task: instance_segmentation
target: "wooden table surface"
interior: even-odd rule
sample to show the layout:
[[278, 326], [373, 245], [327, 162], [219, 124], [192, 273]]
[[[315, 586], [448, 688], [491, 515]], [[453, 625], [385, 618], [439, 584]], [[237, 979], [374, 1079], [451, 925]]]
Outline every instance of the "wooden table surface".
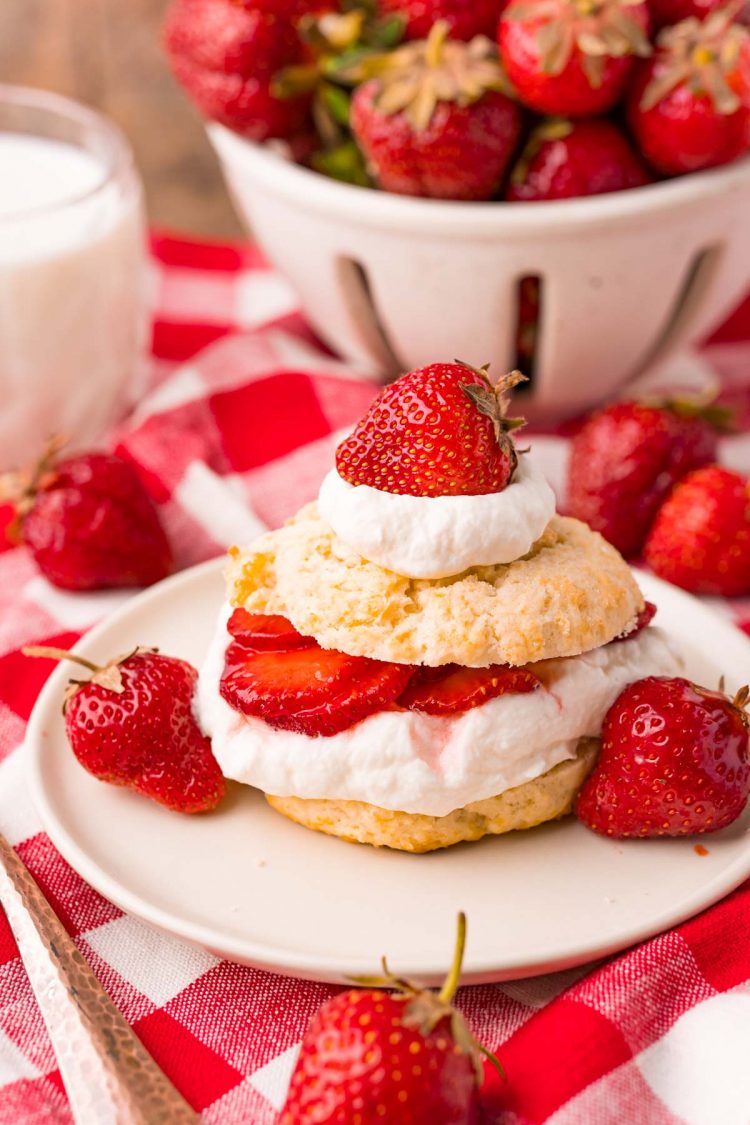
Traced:
[[167, 228], [215, 237], [237, 237], [241, 232], [227, 196], [220, 173], [196, 112], [170, 75], [159, 48], [159, 25], [168, 0], [0, 0], [0, 82], [15, 83], [45, 88], [74, 97], [104, 112], [120, 125], [132, 143], [145, 182], [151, 223]]

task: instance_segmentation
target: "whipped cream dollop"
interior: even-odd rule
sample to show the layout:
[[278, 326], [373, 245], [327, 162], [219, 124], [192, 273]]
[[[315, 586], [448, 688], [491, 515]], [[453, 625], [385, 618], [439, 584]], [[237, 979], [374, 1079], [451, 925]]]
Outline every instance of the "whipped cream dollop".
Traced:
[[409, 711], [384, 711], [372, 715], [337, 735], [317, 738], [274, 728], [259, 719], [238, 714], [218, 693], [228, 639], [226, 625], [230, 610], [225, 606], [199, 678], [196, 706], [201, 727], [213, 739], [213, 750], [224, 775], [273, 795], [362, 801], [393, 810], [441, 816], [467, 804], [494, 796], [543, 774], [560, 762], [575, 757], [579, 738], [599, 735], [605, 713], [626, 684], [649, 675], [674, 674], [679, 665], [661, 629], [650, 627], [631, 640], [612, 643], [581, 656], [540, 662], [533, 666], [544, 686], [533, 693], [501, 696], [456, 716], [442, 717]]
[[426, 497], [388, 493], [366, 485], [351, 485], [333, 469], [324, 479], [318, 498], [320, 514], [341, 540], [367, 560], [408, 578], [435, 579], [457, 574], [472, 566], [507, 564], [525, 555], [543, 532], [555, 512], [555, 496], [549, 484], [528, 456], [522, 456], [510, 484], [502, 492], [479, 495]]

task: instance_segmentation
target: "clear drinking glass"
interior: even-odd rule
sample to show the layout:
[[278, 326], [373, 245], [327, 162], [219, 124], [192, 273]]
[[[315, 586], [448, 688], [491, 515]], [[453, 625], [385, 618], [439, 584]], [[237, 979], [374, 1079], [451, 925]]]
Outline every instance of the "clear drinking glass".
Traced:
[[73, 448], [95, 443], [137, 398], [142, 387], [147, 324], [145, 235], [142, 188], [128, 144], [118, 129], [99, 114], [71, 100], [46, 92], [0, 84], [0, 471], [30, 462], [53, 433], [68, 438]]

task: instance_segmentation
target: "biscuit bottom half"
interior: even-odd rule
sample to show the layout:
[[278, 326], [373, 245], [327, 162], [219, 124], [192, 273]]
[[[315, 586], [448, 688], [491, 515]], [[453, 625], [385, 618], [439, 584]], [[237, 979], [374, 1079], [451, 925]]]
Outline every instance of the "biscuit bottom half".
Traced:
[[389, 810], [363, 802], [331, 799], [312, 799], [266, 795], [266, 799], [272, 807], [298, 824], [345, 840], [416, 853], [422, 853], [450, 846], [463, 841], [474, 841], [488, 835], [530, 828], [570, 813], [575, 796], [595, 763], [600, 744], [597, 738], [584, 738], [579, 741], [576, 757], [560, 763], [544, 774], [496, 796], [470, 804], [439, 817]]

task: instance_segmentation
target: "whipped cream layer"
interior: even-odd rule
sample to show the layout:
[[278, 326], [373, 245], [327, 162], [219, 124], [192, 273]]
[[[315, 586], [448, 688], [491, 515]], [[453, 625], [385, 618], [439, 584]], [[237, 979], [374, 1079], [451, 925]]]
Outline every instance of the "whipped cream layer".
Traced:
[[457, 574], [473, 566], [508, 564], [526, 554], [555, 514], [555, 494], [531, 458], [522, 455], [511, 483], [501, 492], [482, 495], [426, 497], [388, 493], [365, 485], [351, 485], [333, 469], [324, 478], [318, 498], [320, 514], [341, 540], [367, 560], [408, 578], [435, 579]]
[[579, 738], [599, 735], [606, 711], [626, 684], [649, 675], [674, 674], [679, 664], [660, 629], [651, 626], [630, 641], [616, 642], [580, 656], [541, 662], [533, 666], [544, 686], [531, 694], [501, 696], [462, 714], [444, 718], [411, 711], [380, 711], [333, 737], [314, 737], [275, 729], [261, 720], [239, 714], [218, 693], [228, 639], [226, 625], [230, 610], [224, 607], [200, 676], [196, 704], [201, 727], [212, 737], [214, 753], [225, 776], [256, 787], [270, 795], [362, 801], [393, 810], [441, 816], [467, 804], [494, 796], [543, 774], [561, 761], [575, 757]]

